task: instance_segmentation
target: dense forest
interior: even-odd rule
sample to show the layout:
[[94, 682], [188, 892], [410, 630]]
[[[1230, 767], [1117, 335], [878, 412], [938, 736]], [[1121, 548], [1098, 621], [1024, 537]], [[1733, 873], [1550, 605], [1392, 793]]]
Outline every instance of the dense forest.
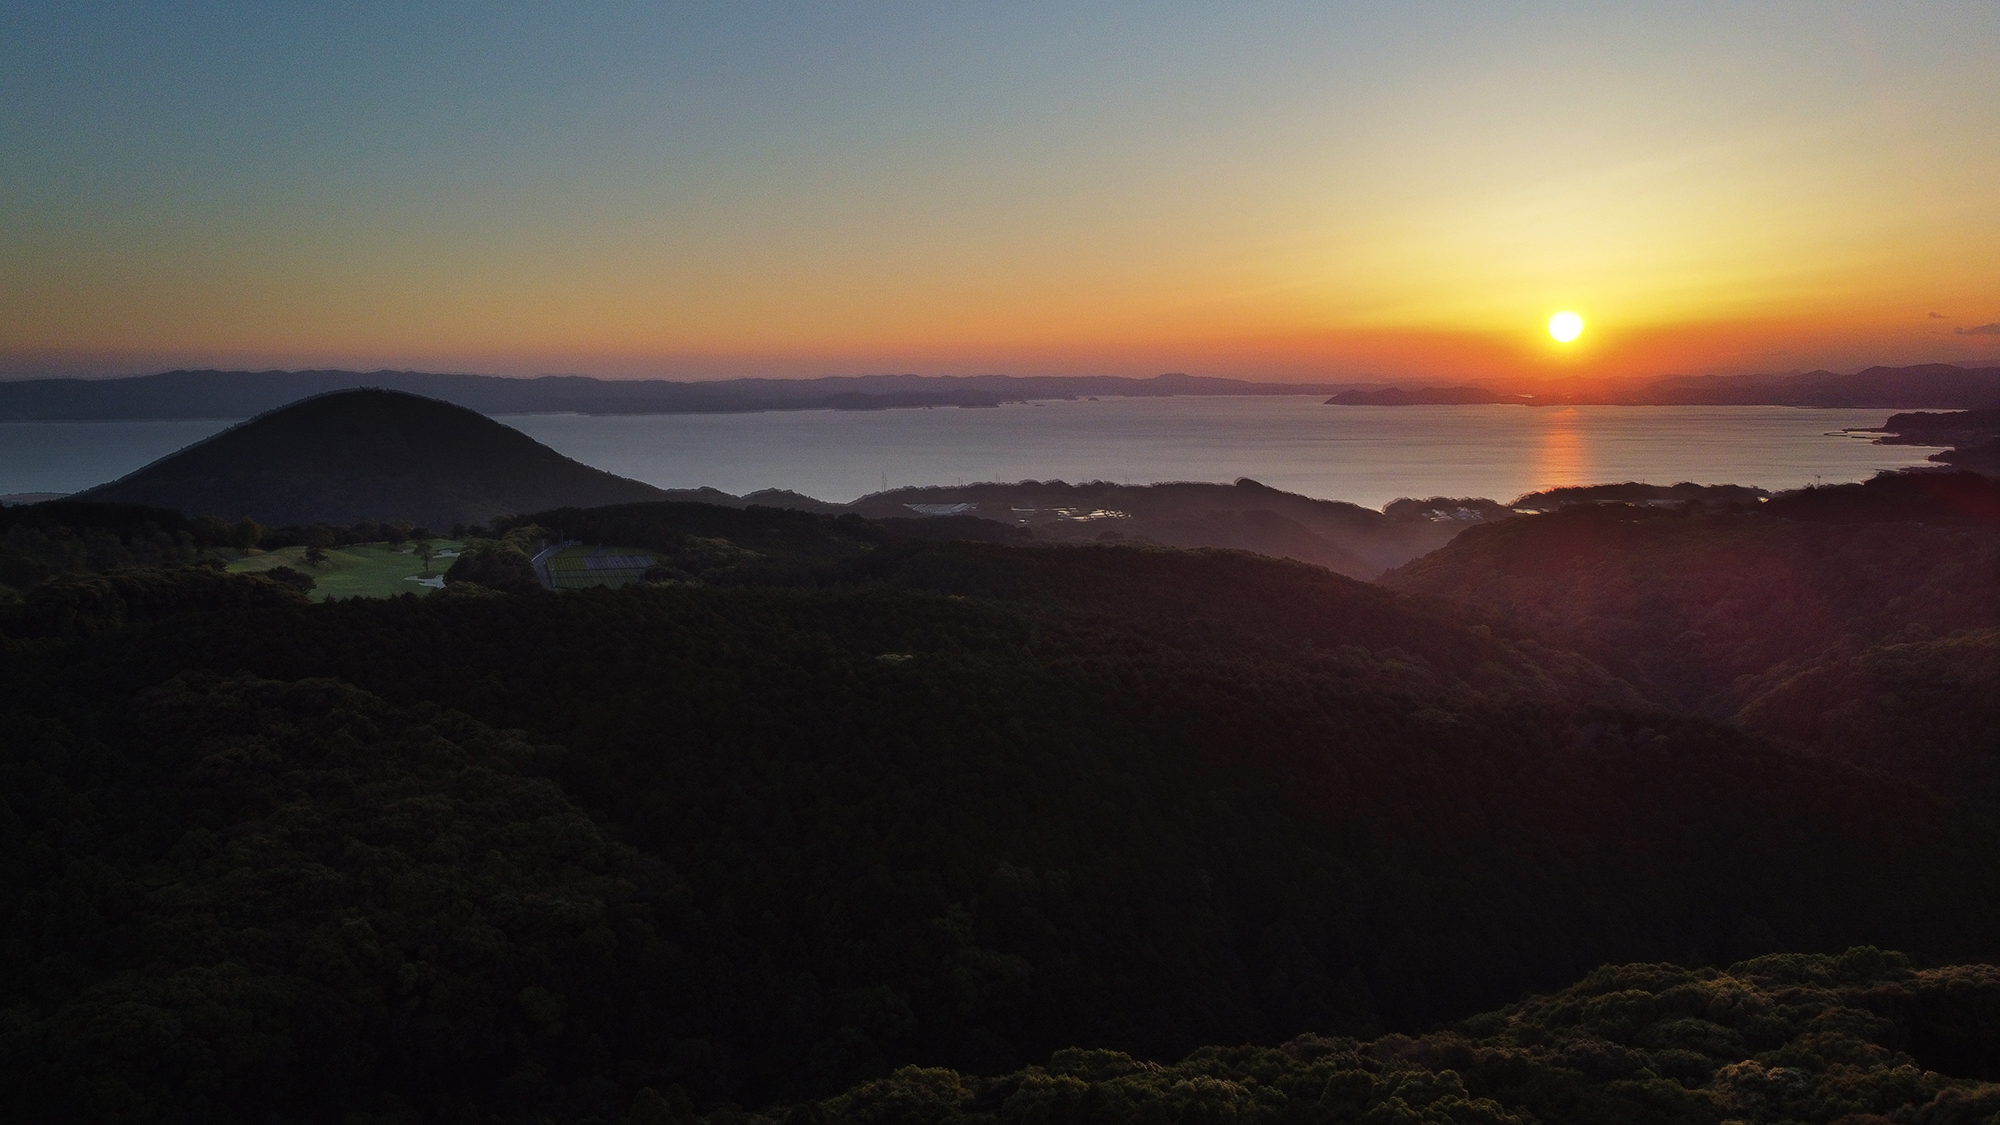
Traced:
[[[1990, 1121], [2000, 1109], [2000, 1087], [1990, 1083], [2000, 1042], [1991, 1018], [2000, 972], [1985, 964], [1915, 972], [1901, 955], [1856, 947], [1836, 956], [1769, 955], [1722, 971], [1651, 963], [1605, 967], [1556, 995], [1535, 997], [1419, 1037], [1391, 1035], [1372, 1040], [1304, 1035], [1274, 1047], [1206, 1048], [1166, 1067], [1113, 1051], [1067, 1049], [1040, 1065], [989, 1078], [911, 1066], [822, 1102], [756, 1118], [771, 1121], [986, 1123], [1169, 1121], [1301, 1122], [1564, 1123], [1835, 1121], [1853, 1125], [1903, 1121], [1934, 1125]], [[675, 1103], [649, 1089], [636, 1102], [634, 1120], [667, 1118]]]
[[[1977, 963], [2000, 957], [2000, 820], [1968, 785], [1990, 753], [1996, 541], [1986, 484], [1946, 477], [1664, 507], [1587, 502], [1474, 530], [1382, 587], [1281, 558], [1108, 544], [1053, 548], [973, 517], [910, 521], [670, 502], [543, 512], [473, 529], [440, 594], [308, 604], [299, 585], [211, 565], [246, 542], [336, 542], [422, 530], [378, 525], [277, 529], [88, 503], [3, 511], [17, 597], [0, 608], [0, 1103], [12, 1118], [183, 1121], [948, 1121], [1825, 1121], [1983, 1121], [1994, 1113], [2000, 979]], [[533, 545], [559, 536], [656, 550], [661, 563], [640, 585], [549, 594], [522, 575]]]

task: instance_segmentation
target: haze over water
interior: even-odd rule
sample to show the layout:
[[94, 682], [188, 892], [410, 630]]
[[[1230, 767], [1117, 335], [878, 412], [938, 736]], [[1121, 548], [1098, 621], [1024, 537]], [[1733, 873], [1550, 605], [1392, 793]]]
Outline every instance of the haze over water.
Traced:
[[[1584, 407], [1535, 409], [1512, 406], [1334, 407], [1313, 396], [1053, 401], [996, 408], [606, 416], [517, 414], [499, 419], [581, 462], [666, 488], [715, 487], [736, 494], [777, 487], [840, 503], [887, 487], [1049, 479], [1145, 484], [1168, 480], [1231, 481], [1245, 476], [1284, 490], [1377, 507], [1402, 496], [1483, 496], [1504, 501], [1547, 487], [1620, 481], [1734, 483], [1775, 489], [1865, 479], [1878, 470], [1925, 463], [1926, 447], [1883, 446], [1832, 431], [1880, 426], [1889, 411], [1811, 410], [1780, 407]], [[0, 493], [70, 492], [108, 481], [229, 425], [228, 420], [0, 424]]]
[[1535, 409], [1510, 406], [1334, 407], [1315, 397], [1121, 399], [1011, 405], [989, 410], [947, 409], [855, 413], [822, 411], [716, 416], [520, 416], [501, 419], [578, 460], [668, 488], [705, 484], [740, 494], [762, 488], [787, 488], [826, 500], [848, 501], [886, 487], [1045, 479], [1143, 484], [1175, 480], [1230, 481], [1247, 476], [1278, 489], [1377, 507], [1404, 496], [1485, 496], [1505, 501], [1537, 488], [1621, 481], [1739, 483], [1777, 489], [1813, 483], [1864, 479], [1880, 469], [1922, 463], [1931, 449], [1879, 445], [1828, 431], [1879, 426], [1887, 412], [1870, 410], [1806, 410], [1778, 407], [1590, 407]]

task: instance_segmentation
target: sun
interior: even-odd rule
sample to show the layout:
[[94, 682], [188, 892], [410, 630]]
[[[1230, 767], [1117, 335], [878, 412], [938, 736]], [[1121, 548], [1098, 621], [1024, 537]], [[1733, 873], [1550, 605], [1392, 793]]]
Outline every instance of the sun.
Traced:
[[1580, 315], [1572, 311], [1561, 311], [1552, 316], [1548, 323], [1548, 331], [1551, 337], [1560, 343], [1569, 343], [1578, 338], [1584, 330], [1584, 320]]

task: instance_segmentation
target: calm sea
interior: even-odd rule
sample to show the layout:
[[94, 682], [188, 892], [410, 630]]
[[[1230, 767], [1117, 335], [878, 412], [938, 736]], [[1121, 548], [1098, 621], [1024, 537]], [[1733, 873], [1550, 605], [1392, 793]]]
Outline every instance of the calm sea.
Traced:
[[[1874, 444], [1836, 431], [1881, 425], [1890, 411], [1736, 407], [1618, 407], [1530, 408], [1514, 406], [1336, 407], [1316, 397], [1262, 396], [1055, 401], [987, 409], [944, 408], [866, 412], [809, 411], [730, 415], [519, 415], [499, 419], [584, 463], [665, 487], [711, 486], [734, 493], [781, 487], [831, 501], [846, 501], [892, 486], [1034, 479], [1144, 483], [1172, 480], [1228, 481], [1247, 476], [1279, 489], [1378, 507], [1400, 496], [1482, 496], [1505, 500], [1549, 486], [1626, 481], [1735, 483], [1775, 489], [1864, 479], [1880, 469], [1923, 463], [1928, 449]], [[0, 494], [74, 491], [115, 478], [229, 425], [230, 421], [0, 423]]]

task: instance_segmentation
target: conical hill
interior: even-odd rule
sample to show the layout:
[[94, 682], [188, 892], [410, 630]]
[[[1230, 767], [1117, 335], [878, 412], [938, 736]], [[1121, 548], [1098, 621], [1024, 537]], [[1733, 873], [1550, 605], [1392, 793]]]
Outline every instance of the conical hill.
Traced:
[[579, 463], [511, 428], [474, 411], [426, 397], [381, 389], [357, 389], [314, 396], [260, 415], [76, 498], [175, 508], [189, 514], [251, 519], [273, 526], [403, 520], [435, 528], [486, 521], [499, 514], [659, 500], [662, 490]]

